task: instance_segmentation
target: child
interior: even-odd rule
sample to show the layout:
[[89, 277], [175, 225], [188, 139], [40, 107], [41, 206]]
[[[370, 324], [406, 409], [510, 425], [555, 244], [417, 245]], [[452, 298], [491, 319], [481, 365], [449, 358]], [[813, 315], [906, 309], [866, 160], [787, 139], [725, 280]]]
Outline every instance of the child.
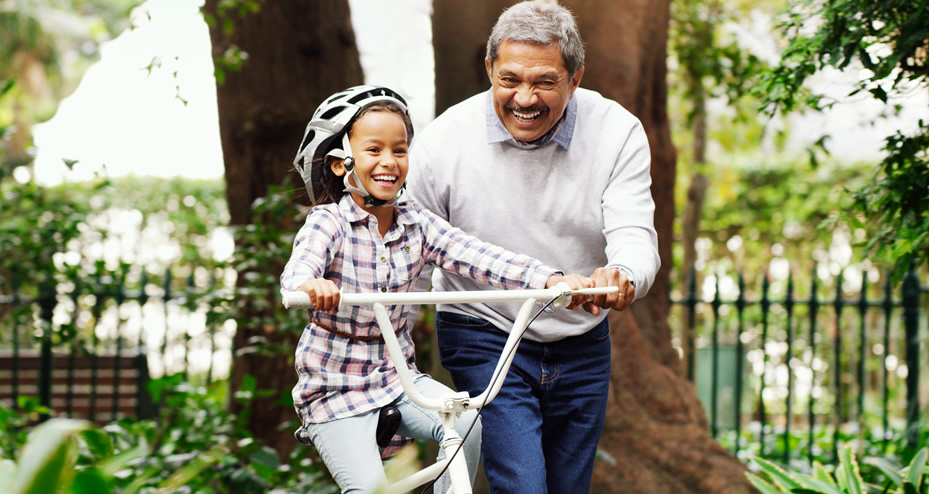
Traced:
[[[369, 492], [386, 481], [375, 436], [380, 408], [393, 404], [401, 413], [400, 436], [441, 441], [443, 432], [437, 413], [415, 407], [403, 392], [394, 365], [389, 358], [372, 311], [366, 307], [350, 307], [338, 312], [340, 288], [347, 292], [409, 292], [426, 263], [503, 288], [541, 288], [565, 282], [574, 288], [591, 286], [590, 279], [577, 275], [565, 276], [527, 256], [518, 255], [469, 236], [410, 201], [400, 201], [408, 169], [407, 149], [414, 133], [404, 100], [388, 88], [360, 85], [332, 95], [315, 111], [295, 160], [314, 206], [296, 237], [293, 252], [281, 277], [282, 290], [301, 290], [308, 293], [314, 309], [297, 347], [295, 365], [299, 379], [293, 390], [294, 405], [303, 425], [297, 432], [298, 440], [315, 445], [342, 492]], [[441, 396], [451, 390], [415, 369], [409, 307], [397, 305], [388, 308], [407, 362], [415, 376], [415, 386], [426, 396]], [[480, 452], [480, 425], [478, 421], [462, 447], [473, 482]], [[463, 413], [456, 426], [463, 435], [475, 420], [476, 410]]]

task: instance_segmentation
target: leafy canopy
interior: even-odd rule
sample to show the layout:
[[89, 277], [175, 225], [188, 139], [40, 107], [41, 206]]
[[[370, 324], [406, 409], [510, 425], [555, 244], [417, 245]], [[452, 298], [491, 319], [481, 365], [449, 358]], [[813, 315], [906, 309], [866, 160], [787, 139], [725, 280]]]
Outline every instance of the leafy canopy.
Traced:
[[[929, 0], [892, 0], [877, 2], [869, 0], [793, 0], [787, 10], [782, 28], [787, 43], [778, 65], [765, 72], [755, 89], [769, 114], [807, 108], [822, 110], [839, 103], [811, 91], [804, 84], [810, 76], [828, 67], [840, 70], [859, 66], [864, 69], [856, 87], [848, 96], [865, 93], [885, 104], [885, 115], [899, 113], [900, 105], [891, 105], [891, 96], [904, 97], [912, 91], [927, 89], [927, 57], [929, 53]], [[899, 278], [913, 262], [929, 258], [929, 135], [929, 126], [920, 120], [916, 130], [908, 133], [899, 130], [885, 139], [886, 158], [878, 165], [871, 182], [852, 193], [854, 209], [843, 216], [855, 226], [870, 222], [874, 232], [863, 244], [867, 253], [894, 264], [894, 277]]]

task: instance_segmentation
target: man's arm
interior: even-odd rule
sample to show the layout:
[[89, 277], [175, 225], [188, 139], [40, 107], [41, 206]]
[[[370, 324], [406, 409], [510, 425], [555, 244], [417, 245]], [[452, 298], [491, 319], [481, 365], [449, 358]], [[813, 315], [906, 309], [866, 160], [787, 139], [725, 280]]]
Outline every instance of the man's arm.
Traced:
[[654, 227], [654, 215], [655, 207], [650, 188], [651, 184], [650, 168], [651, 160], [647, 138], [641, 125], [637, 120], [632, 127], [617, 159], [602, 198], [604, 232], [607, 242], [606, 252], [608, 260], [607, 266], [597, 269], [591, 276], [598, 286], [619, 286], [620, 293], [596, 296], [592, 302], [597, 307], [624, 310], [638, 297], [644, 296], [648, 291], [660, 266], [656, 231]]

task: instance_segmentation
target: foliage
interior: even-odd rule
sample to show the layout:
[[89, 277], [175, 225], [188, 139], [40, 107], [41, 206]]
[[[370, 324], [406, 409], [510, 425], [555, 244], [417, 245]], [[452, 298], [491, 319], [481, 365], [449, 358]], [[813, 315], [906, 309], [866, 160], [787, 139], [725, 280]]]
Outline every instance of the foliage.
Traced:
[[800, 167], [768, 157], [758, 157], [745, 163], [722, 165], [707, 170], [711, 185], [707, 195], [697, 248], [698, 260], [697, 271], [710, 274], [726, 271], [747, 274], [746, 285], [760, 287], [762, 275], [768, 273], [772, 259], [788, 259], [801, 269], [791, 269], [799, 286], [809, 285], [803, 274], [812, 270], [811, 262], [836, 263], [843, 265], [850, 260], [839, 257], [832, 247], [863, 239], [867, 235], [864, 227], [848, 231], [847, 226], [833, 221], [840, 211], [849, 207], [849, 200], [844, 191], [858, 186], [864, 182], [862, 166], [839, 166], [829, 163], [815, 169]]
[[[0, 249], [5, 253], [0, 262], [0, 288], [5, 288], [8, 283], [20, 287], [19, 291], [36, 295], [39, 282], [45, 281], [58, 271], [55, 260], [56, 255], [65, 251], [67, 245], [82, 235], [81, 225], [85, 225], [90, 211], [89, 204], [74, 197], [74, 189], [68, 187], [55, 190], [42, 187], [32, 182], [21, 184], [9, 178], [0, 182], [0, 195], [3, 199], [0, 203]], [[90, 186], [91, 193], [103, 184], [99, 183]]]
[[[0, 462], [0, 471], [12, 476], [13, 470], [21, 488], [12, 493], [68, 492], [76, 494], [202, 492], [249, 494], [330, 493], [336, 490], [315, 462], [306, 456], [307, 448], [297, 450], [282, 463], [276, 453], [252, 438], [243, 425], [243, 418], [228, 413], [217, 389], [194, 388], [174, 377], [153, 382], [152, 390], [160, 397], [162, 413], [157, 421], [136, 421], [125, 419], [100, 428], [83, 421], [54, 419], [35, 428], [19, 455], [18, 465], [14, 465], [5, 451]], [[239, 400], [252, 399], [246, 388], [237, 396]], [[9, 432], [0, 429], [0, 439]], [[5, 415], [13, 413], [0, 408]]]
[[0, 177], [7, 175], [16, 167], [30, 163], [32, 159], [28, 150], [32, 146], [30, 129], [33, 124], [46, 120], [53, 115], [61, 98], [65, 97], [76, 85], [83, 73], [99, 55], [99, 45], [128, 24], [130, 11], [141, 2], [137, 0], [110, 0], [102, 1], [80, 0], [59, 1], [41, 0], [19, 0], [0, 3], [0, 86], [8, 88], [0, 93]]
[[[837, 103], [807, 89], [803, 84], [813, 75], [827, 68], [846, 69], [857, 63], [864, 69], [856, 88], [848, 95], [867, 93], [886, 106], [886, 114], [896, 113], [901, 106], [889, 104], [892, 96], [901, 97], [914, 90], [925, 91], [929, 83], [927, 79], [927, 55], [929, 48], [929, 1], [893, 0], [882, 2], [863, 0], [822, 1], [818, 0], [794, 0], [785, 14], [783, 34], [788, 43], [781, 56], [780, 63], [762, 76], [755, 89], [769, 113], [784, 112], [807, 107], [817, 110], [828, 108]], [[861, 187], [855, 195], [854, 210], [844, 213], [843, 217], [854, 224], [862, 223], [854, 217], [860, 215], [878, 228], [878, 233], [864, 245], [868, 254], [879, 256], [893, 263], [895, 276], [898, 280], [913, 259], [929, 260], [929, 210], [925, 193], [929, 171], [926, 154], [929, 143], [929, 128], [921, 121], [917, 130], [908, 135], [898, 131], [886, 139], [887, 156], [878, 167], [870, 184]]]
[[[0, 259], [0, 298], [18, 297], [28, 301], [48, 292], [71, 295], [71, 302], [77, 308], [73, 313], [91, 314], [104, 299], [116, 299], [131, 292], [151, 295], [186, 294], [186, 303], [193, 308], [205, 297], [216, 298], [224, 294], [221, 288], [231, 286], [235, 274], [227, 264], [232, 252], [231, 235], [224, 235], [228, 220], [223, 180], [164, 179], [143, 177], [97, 178], [91, 181], [45, 188], [31, 181], [22, 183], [8, 176], [0, 182], [0, 247], [4, 254]], [[97, 321], [90, 320], [81, 325], [74, 319], [57, 321], [51, 335], [53, 344], [70, 343], [85, 346]], [[36, 318], [31, 306], [3, 303], [0, 307], [0, 341], [11, 338], [8, 328], [17, 324], [28, 329]], [[220, 323], [228, 317], [224, 300], [211, 300], [208, 323]], [[89, 293], [103, 294], [103, 297], [84, 297]]]
[[[306, 323], [306, 313], [298, 310], [285, 310], [280, 303], [279, 291], [280, 287], [279, 274], [283, 265], [290, 257], [295, 235], [307, 212], [306, 208], [294, 210], [294, 190], [273, 188], [268, 195], [253, 202], [251, 210], [255, 221], [236, 229], [236, 251], [233, 266], [243, 282], [239, 283], [235, 299], [236, 307], [235, 313], [241, 318], [239, 327], [261, 327], [266, 329], [266, 333], [283, 333], [301, 331]], [[256, 351], [265, 355], [292, 355], [293, 350], [289, 339], [256, 335], [249, 342], [248, 346], [239, 350], [239, 354]]]
[[[866, 251], [882, 258], [897, 260], [894, 270], [894, 277], [899, 280], [910, 266], [908, 260], [920, 255], [925, 260], [929, 251], [929, 180], [929, 127], [920, 122], [920, 132], [908, 137], [899, 132], [887, 138], [885, 149], [887, 155], [870, 182], [853, 194], [854, 208], [868, 218], [876, 230], [864, 244]], [[854, 227], [867, 227], [866, 223], [852, 214], [847, 218]]]
[[[98, 178], [89, 182], [69, 183], [54, 187], [41, 186], [32, 181], [21, 183], [8, 177], [0, 182], [0, 246], [5, 254], [0, 263], [0, 283], [16, 278], [23, 286], [35, 285], [37, 274], [44, 276], [78, 271], [86, 277], [100, 270], [101, 261], [108, 270], [118, 271], [122, 262], [144, 264], [152, 275], [159, 274], [172, 265], [209, 268], [221, 266], [223, 259], [215, 259], [214, 236], [229, 223], [222, 180], [163, 179], [147, 177]], [[136, 237], [135, 245], [129, 241]]]
[[[791, 472], [773, 462], [759, 458], [753, 458], [753, 462], [764, 476], [751, 473], [746, 474], [756, 488], [763, 494], [790, 493], [815, 494], [856, 494], [877, 491], [879, 487], [866, 483], [862, 476], [856, 456], [850, 446], [841, 449], [839, 461], [834, 472], [830, 472], [821, 464], [815, 461], [811, 473]], [[914, 456], [909, 464], [903, 468], [884, 461], [872, 461], [882, 472], [887, 479], [882, 492], [889, 492], [905, 494], [924, 494], [929, 492], [929, 465], [927, 461], [929, 449], [923, 448]]]
[[[211, 26], [221, 26], [222, 31], [226, 34], [232, 34], [235, 29], [235, 20], [244, 16], [254, 14], [260, 11], [263, 0], [220, 0], [216, 6], [215, 16], [204, 11], [204, 21]], [[224, 84], [228, 74], [241, 71], [247, 62], [249, 54], [234, 44], [225, 48], [221, 53], [214, 55], [213, 59], [214, 65], [214, 75], [218, 85]]]
[[738, 38], [734, 33], [726, 31], [726, 26], [736, 21], [748, 6], [735, 2], [701, 2], [689, 0], [677, 0], [671, 3], [672, 22], [669, 39], [674, 68], [669, 75], [672, 80], [679, 80], [684, 84], [671, 84], [669, 90], [680, 95], [692, 105], [682, 122], [692, 123], [697, 112], [705, 112], [707, 99], [713, 98], [724, 99], [729, 105], [735, 105], [736, 119], [745, 124], [755, 112], [749, 105], [741, 104], [749, 93], [751, 82], [764, 65], [759, 58], [739, 44]]

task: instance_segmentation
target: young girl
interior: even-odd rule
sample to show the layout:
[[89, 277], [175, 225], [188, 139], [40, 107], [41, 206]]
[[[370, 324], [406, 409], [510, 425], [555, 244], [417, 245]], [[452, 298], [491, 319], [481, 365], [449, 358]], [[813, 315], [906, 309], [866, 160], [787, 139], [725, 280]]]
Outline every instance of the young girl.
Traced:
[[[301, 442], [314, 444], [342, 492], [370, 492], [386, 480], [375, 436], [380, 409], [391, 404], [401, 411], [401, 423], [397, 432], [401, 437], [442, 440], [443, 431], [437, 414], [414, 406], [403, 391], [394, 365], [408, 365], [416, 376], [415, 385], [426, 396], [441, 396], [451, 390], [416, 369], [408, 307], [397, 305], [388, 308], [407, 362], [391, 362], [372, 311], [366, 307], [352, 307], [338, 311], [340, 288], [347, 292], [408, 292], [427, 263], [502, 288], [541, 288], [564, 282], [575, 288], [592, 286], [590, 279], [577, 275], [564, 276], [534, 259], [518, 255], [471, 237], [409, 201], [400, 201], [408, 168], [407, 149], [414, 133], [404, 100], [388, 88], [360, 85], [332, 95], [315, 111], [295, 160], [314, 206], [296, 237], [293, 251], [281, 277], [282, 290], [304, 290], [315, 308], [298, 344], [295, 365], [299, 380], [293, 391], [294, 405], [303, 425], [295, 434]], [[480, 452], [480, 426], [478, 422], [464, 443], [463, 450], [473, 482]], [[474, 409], [458, 419], [457, 428], [464, 434], [477, 417]]]

